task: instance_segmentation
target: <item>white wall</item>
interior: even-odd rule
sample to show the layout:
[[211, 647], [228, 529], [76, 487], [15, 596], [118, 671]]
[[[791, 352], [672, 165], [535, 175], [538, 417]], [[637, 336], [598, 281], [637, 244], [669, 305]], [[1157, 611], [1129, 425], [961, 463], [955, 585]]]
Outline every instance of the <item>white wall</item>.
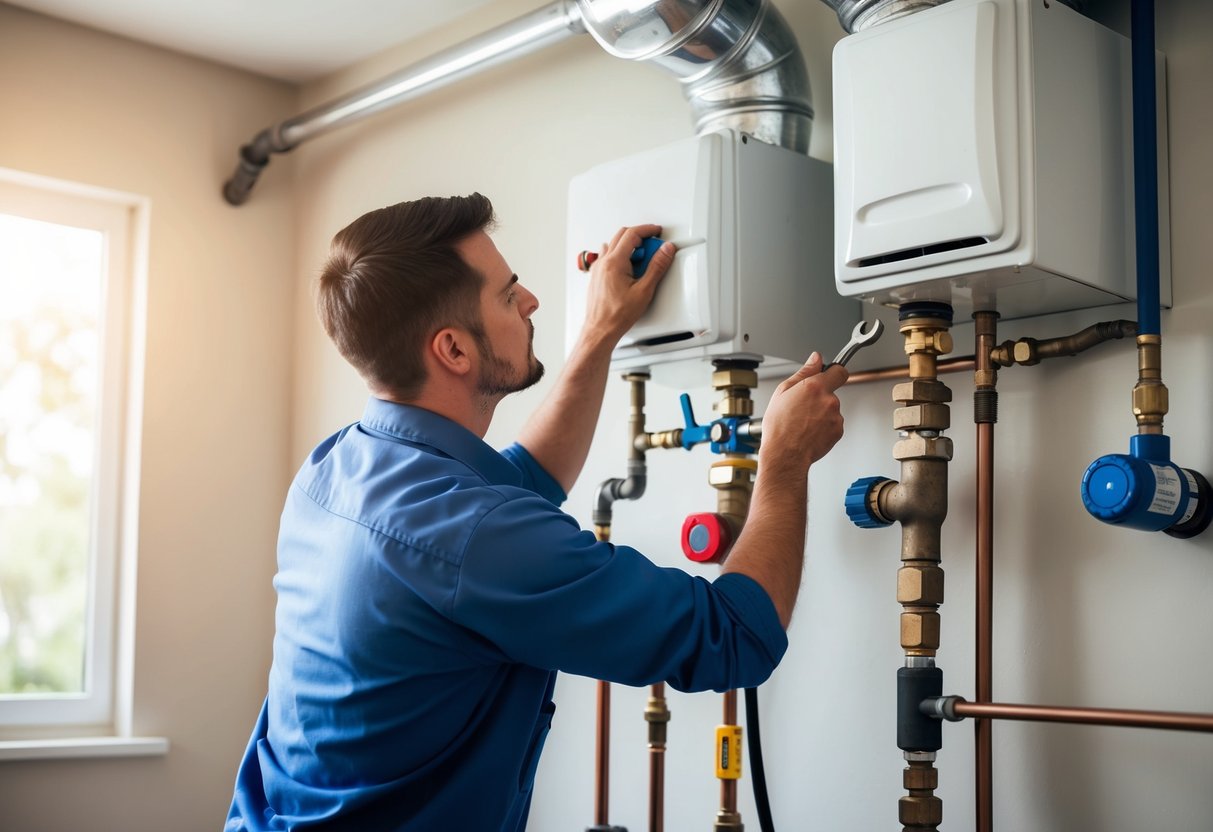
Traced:
[[[1204, 663], [1205, 636], [1213, 625], [1213, 536], [1191, 543], [1104, 527], [1084, 514], [1076, 492], [1084, 467], [1101, 453], [1123, 451], [1134, 426], [1128, 403], [1136, 366], [1131, 345], [1103, 345], [1085, 357], [1002, 372], [998, 484], [995, 697], [1002, 701], [1201, 711], [1213, 708], [1213, 671]], [[314, 143], [299, 152], [300, 263], [315, 271], [332, 234], [362, 211], [421, 195], [481, 191], [493, 198], [502, 220], [497, 243], [520, 276], [540, 296], [535, 350], [552, 370], [561, 363], [564, 208], [567, 180], [592, 165], [691, 134], [689, 114], [674, 80], [655, 68], [615, 61], [583, 37]], [[894, 674], [901, 661], [895, 588], [899, 532], [855, 530], [840, 509], [844, 488], [859, 475], [893, 475], [890, 385], [876, 384], [843, 392], [849, 432], [835, 452], [813, 471], [807, 572], [786, 660], [762, 692], [768, 770], [775, 818], [780, 828], [895, 829], [902, 762], [894, 740]], [[1213, 824], [1213, 739], [1156, 732], [1003, 723], [995, 726], [996, 815], [1002, 830], [1204, 830]], [[1170, 58], [1172, 198], [1175, 310], [1163, 316], [1172, 410], [1167, 422], [1180, 464], [1209, 471], [1213, 460], [1208, 434], [1211, 288], [1205, 270], [1213, 166], [1206, 154], [1213, 110], [1204, 87], [1213, 75], [1213, 10], [1197, 0], [1159, 4], [1159, 42]], [[940, 660], [948, 690], [973, 697], [973, 568], [971, 378], [951, 375], [955, 446], [944, 562], [949, 580]], [[592, 824], [593, 683], [563, 676], [558, 688], [558, 713], [539, 772], [530, 828], [542, 832], [582, 828]], [[651, 452], [650, 492], [640, 504], [617, 504], [614, 535], [663, 563], [681, 564], [677, 534], [684, 514], [715, 507], [706, 476], [709, 453]], [[667, 829], [709, 828], [719, 802], [709, 756], [719, 697], [673, 695], [668, 762]], [[294, 455], [361, 412], [363, 389], [318, 332], [307, 296], [300, 296]], [[637, 831], [646, 827], [647, 760], [641, 711], [648, 691], [616, 688], [611, 821]], [[812, 155], [831, 158], [829, 49], [841, 33], [829, 8], [810, 0], [780, 2], [807, 54], [819, 120]], [[510, 0], [307, 92], [317, 102], [535, 7], [529, 0]], [[596, 483], [623, 472], [626, 385], [613, 381], [589, 464], [565, 507], [586, 525]], [[971, 725], [948, 725], [939, 764], [948, 829], [972, 828]], [[1003, 336], [1067, 334], [1101, 318], [1135, 317], [1130, 307], [1004, 324]], [[503, 403], [489, 439], [507, 443], [544, 391], [544, 387]], [[651, 429], [678, 426], [677, 391], [653, 386], [649, 393]], [[971, 324], [957, 328], [958, 353], [972, 353]], [[742, 816], [757, 829], [747, 780], [742, 787]], [[895, 331], [879, 360], [899, 360]], [[702, 412], [713, 396], [705, 386], [692, 392]]]
[[264, 692], [269, 661], [276, 526], [292, 463], [288, 451], [294, 240], [291, 165], [288, 159], [258, 190], [257, 199], [239, 211], [222, 202], [219, 187], [235, 166], [236, 148], [259, 128], [294, 113], [296, 92], [288, 86], [0, 5], [0, 166], [144, 195], [150, 199], [149, 290], [134, 695], [134, 732], [170, 738], [167, 757], [0, 763], [0, 828], [10, 832], [213, 830], [222, 826], [238, 760]]

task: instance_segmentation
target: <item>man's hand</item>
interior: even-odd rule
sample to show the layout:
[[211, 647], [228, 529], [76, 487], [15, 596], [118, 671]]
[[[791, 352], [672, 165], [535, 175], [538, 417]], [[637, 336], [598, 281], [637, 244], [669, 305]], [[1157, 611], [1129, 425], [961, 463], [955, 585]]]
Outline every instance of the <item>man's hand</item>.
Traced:
[[841, 365], [834, 365], [822, 373], [822, 358], [816, 351], [803, 366], [776, 388], [762, 419], [762, 441], [759, 454], [760, 470], [768, 466], [784, 468], [790, 464], [803, 471], [826, 454], [843, 435], [843, 420], [835, 391], [846, 382], [849, 372]]
[[633, 279], [630, 255], [644, 240], [662, 232], [659, 225], [647, 224], [620, 229], [594, 262], [590, 272], [586, 318], [577, 344], [570, 354], [553, 391], [531, 418], [519, 437], [520, 442], [566, 491], [570, 490], [581, 471], [593, 437], [601, 406], [612, 350], [647, 309], [658, 286], [674, 259], [674, 246], [667, 242], [653, 255], [643, 276]]
[[632, 276], [631, 252], [647, 238], [661, 234], [661, 226], [649, 224], [621, 228], [604, 247], [590, 270], [586, 316], [582, 336], [606, 341], [612, 349], [648, 308], [660, 282], [673, 262], [675, 251], [673, 244], [665, 242], [652, 257], [644, 274], [639, 279]]

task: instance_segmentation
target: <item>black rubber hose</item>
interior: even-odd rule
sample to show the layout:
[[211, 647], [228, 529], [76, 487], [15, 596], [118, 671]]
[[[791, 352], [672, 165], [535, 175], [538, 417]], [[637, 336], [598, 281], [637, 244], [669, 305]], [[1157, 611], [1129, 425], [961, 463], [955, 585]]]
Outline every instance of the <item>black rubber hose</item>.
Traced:
[[745, 688], [746, 731], [748, 735], [748, 747], [754, 794], [761, 832], [774, 832], [773, 821], [770, 806], [762, 755], [759, 721], [759, 710], [757, 688]]

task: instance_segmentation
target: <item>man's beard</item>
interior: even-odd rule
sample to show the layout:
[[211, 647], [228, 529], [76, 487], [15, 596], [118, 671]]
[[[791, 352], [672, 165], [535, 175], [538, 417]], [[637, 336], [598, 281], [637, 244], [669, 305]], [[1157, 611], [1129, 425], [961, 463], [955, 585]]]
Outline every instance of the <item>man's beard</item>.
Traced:
[[481, 333], [475, 334], [482, 360], [478, 383], [478, 391], [485, 396], [502, 396], [529, 388], [541, 380], [545, 371], [544, 365], [533, 354], [533, 338], [534, 328], [532, 323], [531, 328], [532, 343], [528, 346], [528, 367], [525, 372], [518, 371], [509, 362], [502, 359], [494, 352], [486, 337]]

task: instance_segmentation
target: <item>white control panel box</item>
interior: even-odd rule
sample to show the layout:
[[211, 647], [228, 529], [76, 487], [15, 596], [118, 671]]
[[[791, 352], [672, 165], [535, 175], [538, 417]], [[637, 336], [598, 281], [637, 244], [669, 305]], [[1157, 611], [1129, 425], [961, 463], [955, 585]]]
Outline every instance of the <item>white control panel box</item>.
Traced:
[[712, 359], [736, 358], [760, 361], [760, 376], [790, 375], [814, 349], [829, 357], [847, 341], [861, 311], [858, 302], [838, 297], [832, 280], [832, 166], [790, 150], [769, 145], [738, 132], [723, 129], [600, 165], [571, 180], [568, 207], [566, 342], [571, 349], [584, 321], [588, 275], [577, 270], [576, 257], [583, 250], [596, 252], [623, 226], [654, 222], [664, 227], [660, 238], [680, 244], [673, 266], [664, 279], [651, 306], [612, 354], [613, 370], [650, 369], [655, 381], [673, 385], [701, 385], [710, 377]]
[[[1135, 300], [1130, 42], [1059, 2], [1032, 0], [954, 0], [948, 3], [848, 37], [836, 44], [833, 61], [835, 136], [835, 264], [838, 292], [891, 306], [920, 299], [952, 303], [959, 319], [976, 310], [997, 310], [1006, 319]], [[1164, 67], [1159, 59], [1160, 239], [1163, 305], [1171, 305]]]

